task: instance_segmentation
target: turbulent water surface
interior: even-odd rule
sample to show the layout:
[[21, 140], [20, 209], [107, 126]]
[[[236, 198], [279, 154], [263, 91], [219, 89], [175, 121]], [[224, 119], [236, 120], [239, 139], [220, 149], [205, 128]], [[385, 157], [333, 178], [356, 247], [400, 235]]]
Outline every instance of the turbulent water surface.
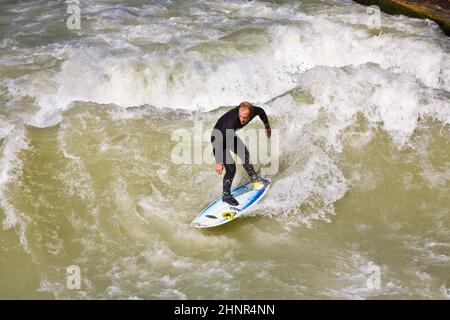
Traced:
[[[80, 29], [68, 28], [68, 3], [61, 1], [0, 1], [0, 285], [0, 298], [187, 299], [245, 298], [304, 299], [450, 298], [450, 41], [433, 22], [382, 14], [379, 28], [366, 23], [371, 17], [366, 7], [347, 1], [153, 1], [81, 0], [78, 5], [81, 15]], [[267, 196], [247, 216], [216, 229], [201, 230], [190, 227], [191, 220], [221, 192], [221, 177], [214, 172], [207, 136], [219, 115], [245, 99], [264, 107], [274, 129], [279, 130], [279, 167]], [[205, 158], [202, 164], [176, 164], [172, 160], [174, 130], [193, 131], [195, 121], [203, 125]], [[67, 267], [77, 264], [81, 272], [81, 289], [73, 290], [67, 284]], [[235, 184], [247, 178], [239, 165]], [[259, 118], [250, 127], [262, 128]]]

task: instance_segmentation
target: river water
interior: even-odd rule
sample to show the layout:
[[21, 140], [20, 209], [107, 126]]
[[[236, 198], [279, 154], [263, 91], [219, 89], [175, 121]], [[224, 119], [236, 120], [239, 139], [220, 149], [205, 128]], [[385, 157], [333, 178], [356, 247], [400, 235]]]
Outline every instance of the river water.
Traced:
[[[450, 299], [450, 41], [433, 22], [377, 13], [350, 1], [147, 1], [83, 0], [79, 2], [2, 0], [0, 4], [0, 291], [0, 298], [79, 299], [316, 299]], [[246, 216], [216, 229], [201, 230], [190, 227], [192, 219], [221, 193], [221, 177], [214, 172], [207, 134], [225, 111], [247, 99], [265, 108], [277, 137], [278, 165], [268, 194]], [[200, 163], [173, 163], [174, 131], [192, 132], [200, 122], [205, 135], [200, 142], [205, 152]], [[80, 289], [70, 285], [69, 265], [79, 267]], [[79, 29], [67, 22], [76, 8], [81, 12]], [[242, 166], [238, 166], [235, 185], [247, 178]], [[264, 127], [256, 117], [248, 130]]]

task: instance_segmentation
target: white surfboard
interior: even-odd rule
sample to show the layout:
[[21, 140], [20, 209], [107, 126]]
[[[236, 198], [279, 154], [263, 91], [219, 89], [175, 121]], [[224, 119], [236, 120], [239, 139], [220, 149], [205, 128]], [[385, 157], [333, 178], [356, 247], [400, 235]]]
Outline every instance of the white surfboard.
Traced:
[[191, 226], [199, 228], [205, 228], [218, 226], [229, 222], [239, 217], [247, 210], [258, 202], [266, 193], [270, 185], [270, 180], [265, 177], [263, 182], [247, 182], [234, 189], [231, 193], [235, 199], [239, 202], [239, 206], [232, 206], [222, 201], [221, 197], [213, 202], [207, 207], [192, 221]]

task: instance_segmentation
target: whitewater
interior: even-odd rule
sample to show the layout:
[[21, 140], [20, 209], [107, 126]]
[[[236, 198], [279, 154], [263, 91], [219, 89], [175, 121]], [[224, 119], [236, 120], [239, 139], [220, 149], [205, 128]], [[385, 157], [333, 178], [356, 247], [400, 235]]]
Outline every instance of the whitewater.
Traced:
[[[0, 298], [31, 299], [450, 299], [450, 41], [434, 22], [372, 11], [349, 0], [259, 1], [129, 1], [99, 0], [27, 2], [4, 0], [0, 1], [0, 230]], [[208, 134], [221, 114], [243, 101], [250, 101], [264, 108], [278, 137], [279, 163], [268, 194], [246, 216], [216, 229], [200, 230], [190, 227], [192, 219], [222, 192], [221, 176], [215, 174]], [[201, 163], [173, 163], [174, 131], [194, 132], [195, 124], [202, 123], [201, 147], [205, 154]], [[80, 8], [80, 28], [71, 29], [67, 23], [69, 5]], [[68, 286], [69, 266], [79, 268], [80, 288]], [[240, 165], [233, 186], [248, 178]], [[256, 117], [247, 129], [264, 128]]]

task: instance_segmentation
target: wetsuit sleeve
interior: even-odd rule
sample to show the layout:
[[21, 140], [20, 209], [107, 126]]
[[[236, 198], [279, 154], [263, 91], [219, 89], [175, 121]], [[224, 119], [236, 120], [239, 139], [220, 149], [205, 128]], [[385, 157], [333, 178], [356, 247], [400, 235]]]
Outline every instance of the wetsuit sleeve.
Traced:
[[254, 106], [254, 108], [256, 115], [258, 115], [264, 124], [264, 125], [266, 129], [270, 128], [270, 124], [269, 123], [268, 118], [264, 110], [260, 107], [258, 107]]

